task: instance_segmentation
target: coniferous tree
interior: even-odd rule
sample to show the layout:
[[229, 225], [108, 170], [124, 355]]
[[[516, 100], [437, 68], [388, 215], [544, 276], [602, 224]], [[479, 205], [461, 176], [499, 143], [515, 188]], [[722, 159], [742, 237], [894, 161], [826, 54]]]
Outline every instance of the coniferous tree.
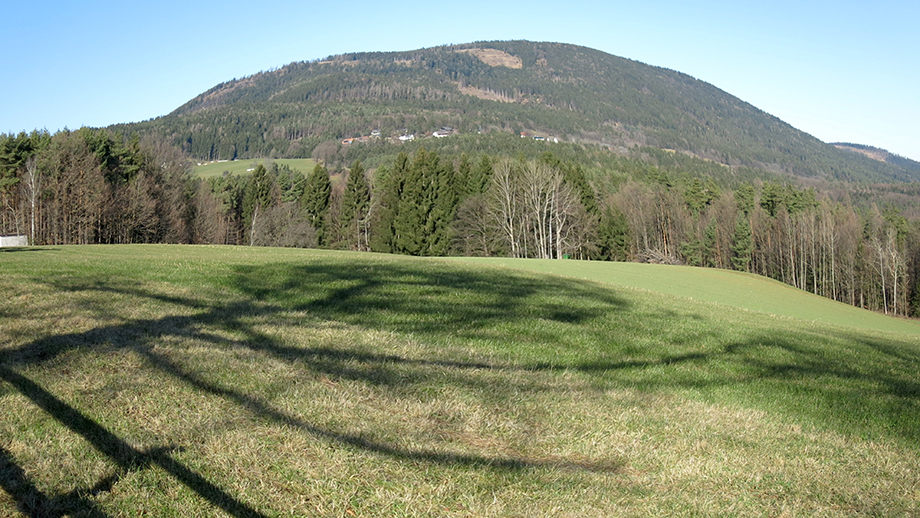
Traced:
[[746, 217], [742, 215], [738, 217], [733, 237], [732, 253], [733, 251], [732, 264], [735, 270], [746, 271], [750, 271], [749, 267], [753, 250], [753, 243], [751, 227]]
[[467, 193], [473, 195], [486, 193], [493, 171], [493, 161], [488, 155], [483, 154], [477, 164], [470, 170], [467, 182]]
[[255, 169], [246, 186], [243, 202], [243, 218], [244, 226], [249, 233], [249, 242], [250, 246], [254, 245], [257, 238], [256, 233], [259, 223], [259, 219], [267, 209], [274, 205], [273, 198], [277, 196], [277, 187], [272, 176], [268, 172], [264, 166], [260, 164]]
[[316, 231], [316, 239], [321, 246], [326, 245], [326, 217], [329, 207], [332, 188], [327, 168], [318, 162], [312, 172], [306, 180], [300, 200], [300, 204], [307, 216], [310, 223]]
[[424, 255], [426, 240], [424, 235], [430, 209], [429, 185], [431, 164], [437, 158], [430, 155], [424, 148], [420, 148], [408, 169], [406, 179], [402, 186], [401, 192], [396, 205], [396, 211], [393, 224], [395, 252], [411, 255]]
[[451, 225], [453, 221], [460, 198], [457, 176], [450, 161], [434, 159], [429, 172], [430, 183], [429, 202], [430, 209], [428, 213], [425, 228], [426, 248], [424, 255], [440, 256], [448, 253], [453, 238]]
[[702, 263], [703, 266], [711, 267], [716, 264], [714, 257], [717, 251], [718, 245], [717, 226], [717, 222], [715, 218], [711, 218], [704, 231], [704, 237], [702, 243], [701, 253]]
[[368, 228], [368, 213], [370, 206], [370, 192], [364, 169], [360, 161], [356, 161], [351, 167], [342, 200], [340, 221], [341, 227], [340, 234], [345, 242], [345, 246], [349, 249], [359, 251], [369, 251]]
[[397, 227], [397, 218], [400, 202], [409, 176], [410, 164], [409, 156], [405, 152], [400, 152], [395, 159], [391, 169], [384, 168], [378, 169], [377, 176], [380, 186], [375, 197], [372, 201], [374, 215], [371, 228], [370, 246], [372, 251], [379, 252], [395, 253], [399, 252], [397, 245], [399, 234]]
[[614, 204], [608, 204], [600, 220], [598, 230], [600, 259], [618, 261], [623, 261], [627, 260], [629, 251], [629, 227], [625, 216]]
[[754, 207], [755, 191], [753, 187], [749, 184], [744, 184], [735, 191], [735, 198], [737, 209], [746, 217], [750, 214]]

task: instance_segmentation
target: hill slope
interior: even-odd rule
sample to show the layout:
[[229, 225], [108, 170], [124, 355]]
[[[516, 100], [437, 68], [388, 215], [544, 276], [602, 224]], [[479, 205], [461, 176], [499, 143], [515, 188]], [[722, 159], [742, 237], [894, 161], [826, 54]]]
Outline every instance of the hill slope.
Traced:
[[425, 135], [446, 126], [460, 133], [499, 131], [509, 133], [529, 132], [535, 135], [641, 153], [641, 147], [677, 150], [730, 166], [742, 165], [804, 176], [866, 181], [907, 181], [920, 177], [915, 171], [839, 150], [712, 86], [684, 74], [573, 45], [516, 41], [485, 42], [404, 52], [347, 54], [311, 62], [300, 62], [215, 86], [166, 116], [142, 123], [118, 126], [117, 130], [161, 133], [200, 159], [309, 156], [321, 142], [337, 143], [344, 138], [370, 135], [376, 129], [385, 137], [395, 138], [404, 132]]
[[566, 276], [648, 291], [687, 299], [687, 303], [714, 303], [760, 313], [850, 327], [866, 330], [897, 332], [920, 336], [920, 321], [896, 318], [842, 303], [801, 290], [784, 283], [748, 273], [721, 269], [706, 269], [687, 266], [659, 265], [621, 262], [568, 261], [525, 259], [463, 257], [450, 260], [477, 263]]
[[916, 173], [920, 173], [920, 162], [915, 161], [892, 153], [886, 150], [875, 147], [851, 143], [832, 143], [832, 145], [840, 149], [864, 155], [875, 160], [892, 164]]
[[134, 245], [0, 250], [5, 272], [0, 284], [11, 303], [0, 308], [0, 514], [39, 516], [209, 516], [260, 517], [290, 515], [431, 516], [789, 515], [793, 516], [912, 515], [920, 513], [920, 345], [916, 334], [874, 331], [769, 315], [713, 303], [688, 304], [686, 298], [575, 279], [475, 264], [382, 255], [261, 248]]

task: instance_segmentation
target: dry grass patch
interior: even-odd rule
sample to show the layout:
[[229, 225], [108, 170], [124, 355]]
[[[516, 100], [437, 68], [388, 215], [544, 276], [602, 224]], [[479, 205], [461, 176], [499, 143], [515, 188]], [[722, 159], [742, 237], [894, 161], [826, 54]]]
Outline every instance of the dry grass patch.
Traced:
[[473, 55], [488, 65], [494, 67], [500, 66], [515, 69], [519, 69], [523, 68], [523, 63], [521, 58], [497, 49], [472, 48], [474, 49], [466, 49], [458, 50], [458, 52], [468, 53]]

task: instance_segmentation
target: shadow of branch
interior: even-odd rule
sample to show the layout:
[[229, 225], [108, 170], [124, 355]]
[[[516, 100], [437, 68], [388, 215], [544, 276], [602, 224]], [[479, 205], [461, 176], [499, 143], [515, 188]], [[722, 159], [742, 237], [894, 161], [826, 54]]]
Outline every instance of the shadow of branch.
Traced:
[[[216, 507], [237, 518], [259, 518], [265, 516], [237, 499], [174, 459], [168, 453], [172, 448], [161, 448], [146, 452], [138, 450], [76, 409], [62, 401], [30, 379], [0, 364], [0, 378], [12, 385], [22, 394], [64, 426], [80, 436], [117, 465], [122, 472], [140, 469], [149, 464], [156, 464], [180, 482]], [[54, 502], [41, 494], [21, 476], [14, 475], [14, 482], [25, 489], [17, 490], [19, 505], [32, 506], [32, 501], [44, 506]], [[89, 500], [81, 497], [71, 497], [64, 502], [80, 505], [81, 511], [91, 513], [98, 512]], [[98, 491], [106, 490], [114, 483], [114, 479], [106, 479], [93, 487]]]

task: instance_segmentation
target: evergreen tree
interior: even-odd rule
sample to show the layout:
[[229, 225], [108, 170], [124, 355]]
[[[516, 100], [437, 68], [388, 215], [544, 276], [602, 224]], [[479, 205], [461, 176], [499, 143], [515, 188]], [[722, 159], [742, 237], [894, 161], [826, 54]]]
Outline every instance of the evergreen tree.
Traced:
[[426, 227], [426, 234], [427, 248], [425, 255], [439, 256], [448, 254], [453, 237], [452, 232], [452, 225], [457, 207], [460, 201], [460, 188], [458, 188], [458, 178], [450, 161], [441, 161], [435, 160], [430, 171], [431, 180], [430, 203], [431, 208], [427, 216]]
[[622, 261], [627, 260], [629, 250], [629, 228], [627, 220], [624, 214], [615, 206], [611, 204], [606, 207], [600, 221], [598, 232], [600, 253], [600, 257], [605, 260]]
[[693, 238], [680, 244], [680, 252], [687, 264], [691, 266], [703, 266], [704, 254], [704, 245], [702, 240]]
[[748, 271], [753, 251], [753, 238], [751, 228], [747, 219], [743, 215], [738, 217], [733, 237], [732, 253], [733, 251], [732, 264], [735, 270]]
[[342, 213], [339, 220], [342, 227], [340, 234], [343, 238], [348, 249], [359, 251], [365, 251], [369, 249], [368, 236], [368, 223], [367, 218], [370, 205], [370, 192], [364, 169], [360, 161], [356, 161], [351, 167], [342, 200], [341, 209]]
[[320, 246], [325, 245], [326, 216], [329, 208], [331, 192], [331, 184], [327, 168], [318, 162], [312, 172], [306, 180], [300, 200], [300, 204], [307, 216], [308, 220], [316, 232], [316, 238]]
[[471, 195], [482, 194], [486, 192], [493, 172], [493, 161], [488, 155], [483, 154], [475, 167], [471, 168], [467, 182], [467, 193]]
[[425, 230], [431, 206], [431, 200], [427, 194], [430, 188], [427, 184], [430, 180], [431, 162], [437, 158], [430, 155], [424, 148], [420, 148], [412, 161], [396, 206], [396, 212], [394, 220], [395, 252], [411, 255], [423, 255], [426, 243]]
[[372, 251], [379, 252], [394, 253], [398, 252], [396, 243], [398, 235], [396, 222], [399, 205], [409, 175], [410, 161], [406, 153], [400, 152], [394, 161], [392, 169], [382, 168], [378, 169], [376, 176], [380, 185], [379, 189], [375, 189], [375, 198], [372, 202], [374, 207], [374, 216], [371, 228], [370, 245]]
[[264, 215], [265, 210], [273, 206], [273, 197], [275, 197], [277, 188], [273, 178], [268, 172], [264, 166], [260, 164], [255, 169], [247, 184], [243, 201], [243, 217], [244, 225], [249, 233], [249, 243], [251, 247], [256, 241], [255, 230], [259, 223], [259, 218]]
[[701, 251], [702, 261], [702, 266], [713, 267], [716, 262], [714, 258], [718, 247], [718, 231], [717, 220], [713, 217], [707, 225], [705, 229], [703, 243]]
[[772, 217], [775, 217], [777, 213], [785, 204], [785, 196], [786, 190], [779, 184], [772, 182], [766, 182], [763, 187], [760, 203], [761, 207]]
[[741, 213], [745, 216], [748, 216], [754, 208], [755, 191], [752, 185], [748, 184], [744, 184], [735, 191], [735, 198], [736, 206]]

